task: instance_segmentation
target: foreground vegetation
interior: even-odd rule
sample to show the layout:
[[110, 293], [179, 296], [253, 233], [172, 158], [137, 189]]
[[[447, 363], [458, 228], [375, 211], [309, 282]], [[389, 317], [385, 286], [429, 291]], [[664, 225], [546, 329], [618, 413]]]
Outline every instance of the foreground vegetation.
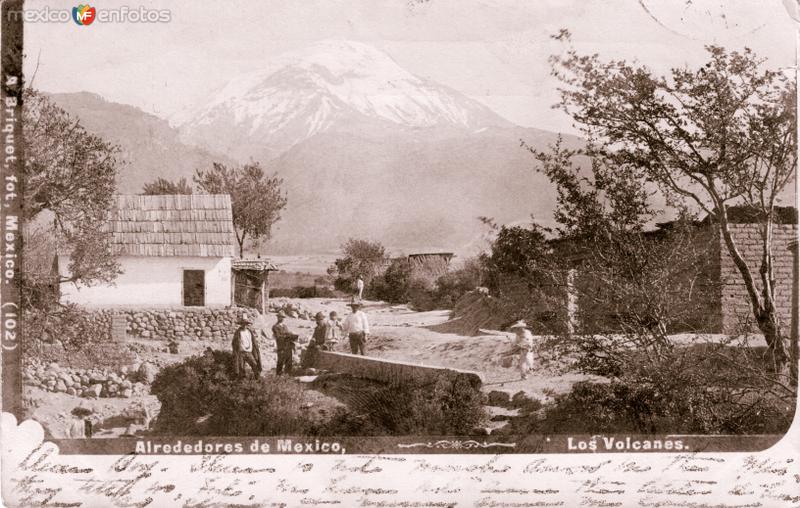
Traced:
[[481, 393], [464, 380], [442, 380], [431, 386], [404, 385], [390, 386], [341, 376], [318, 381], [315, 388], [333, 395], [346, 403], [345, 407], [339, 406], [326, 417], [309, 417], [308, 409], [310, 399], [308, 390], [293, 378], [270, 375], [260, 378], [234, 379], [231, 371], [232, 355], [225, 351], [213, 351], [164, 368], [155, 379], [151, 391], [161, 402], [161, 411], [154, 427], [156, 433], [166, 435], [330, 435], [353, 436], [408, 435], [472, 435], [485, 422], [486, 416], [481, 401]]

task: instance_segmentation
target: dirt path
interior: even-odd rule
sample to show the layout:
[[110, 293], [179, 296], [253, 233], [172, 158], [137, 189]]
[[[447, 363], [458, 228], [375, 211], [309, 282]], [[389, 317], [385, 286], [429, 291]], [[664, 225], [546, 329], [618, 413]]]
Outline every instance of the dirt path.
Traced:
[[[479, 372], [484, 378], [484, 392], [503, 391], [512, 395], [520, 391], [537, 400], [546, 401], [554, 394], [568, 391], [573, 384], [589, 377], [576, 374], [559, 374], [536, 367], [526, 380], [521, 379], [515, 360], [507, 367], [512, 344], [511, 335], [495, 335], [464, 336], [434, 331], [428, 328], [448, 322], [450, 311], [415, 312], [406, 306], [367, 301], [364, 310], [369, 318], [372, 332], [367, 345], [367, 354], [376, 357], [436, 366], [449, 367]], [[29, 416], [41, 422], [53, 437], [64, 437], [71, 420], [70, 413], [75, 407], [82, 406], [91, 409], [98, 424], [96, 437], [117, 437], [127, 432], [131, 424], [140, 420], [145, 406], [150, 417], [156, 417], [159, 407], [157, 399], [152, 395], [136, 396], [128, 399], [120, 398], [87, 399], [62, 393], [54, 393], [26, 386], [24, 395], [31, 405]], [[201, 353], [208, 347], [224, 350], [231, 348], [229, 339], [180, 342], [178, 355], [165, 352], [166, 341], [139, 339], [128, 343], [140, 361], [147, 361], [161, 367]], [[279, 299], [292, 302], [313, 313], [321, 311], [326, 315], [334, 309], [343, 320], [350, 312], [347, 299], [316, 298], [312, 299]], [[257, 316], [254, 324], [257, 329], [264, 330], [269, 339], [260, 338], [263, 368], [267, 371], [275, 368], [276, 355], [270, 329], [277, 319], [272, 312], [262, 316]], [[314, 322], [306, 319], [288, 318], [287, 323], [290, 329], [301, 335], [301, 349], [313, 333]], [[336, 347], [337, 351], [350, 352], [346, 339]], [[321, 398], [314, 406], [336, 409]]]
[[[367, 346], [367, 354], [371, 356], [435, 366], [449, 367], [479, 372], [484, 378], [484, 391], [503, 391], [512, 394], [522, 391], [538, 400], [548, 400], [553, 393], [566, 393], [576, 381], [590, 379], [590, 376], [575, 374], [559, 374], [537, 365], [527, 379], [522, 380], [516, 365], [516, 358], [512, 358], [511, 367], [506, 367], [512, 344], [511, 335], [489, 335], [467, 336], [437, 332], [427, 328], [443, 324], [449, 320], [451, 312], [444, 310], [425, 312], [416, 312], [403, 305], [391, 305], [381, 302], [366, 302], [364, 309], [371, 323], [371, 336]], [[340, 316], [347, 316], [346, 301], [311, 299], [300, 301], [337, 311]], [[336, 350], [349, 352], [346, 344], [341, 344]]]

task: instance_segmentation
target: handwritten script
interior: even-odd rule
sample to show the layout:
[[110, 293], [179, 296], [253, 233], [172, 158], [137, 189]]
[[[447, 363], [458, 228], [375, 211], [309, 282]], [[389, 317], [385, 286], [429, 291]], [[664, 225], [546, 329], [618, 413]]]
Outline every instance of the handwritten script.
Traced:
[[579, 455], [541, 456], [529, 455], [465, 456], [443, 455], [327, 456], [202, 455], [177, 457], [155, 456], [61, 456], [52, 444], [44, 443], [23, 454], [4, 474], [4, 498], [8, 506], [80, 507], [87, 506], [141, 507], [156, 506], [210, 507], [241, 506], [442, 507], [607, 507], [628, 506], [651, 507], [755, 507], [800, 506], [800, 467], [792, 454], [766, 453], [613, 455]]

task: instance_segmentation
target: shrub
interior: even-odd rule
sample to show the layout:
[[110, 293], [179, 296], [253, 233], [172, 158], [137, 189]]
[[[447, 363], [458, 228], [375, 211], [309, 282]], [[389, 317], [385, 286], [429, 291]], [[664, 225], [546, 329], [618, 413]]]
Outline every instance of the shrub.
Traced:
[[155, 425], [155, 431], [162, 434], [219, 435], [231, 435], [235, 436], [303, 434], [308, 432], [309, 424], [304, 417], [301, 407], [304, 399], [302, 387], [291, 379], [270, 375], [257, 379], [248, 378], [236, 381], [232, 375], [232, 353], [225, 351], [212, 351], [164, 368], [160, 371], [151, 387], [151, 392], [158, 397], [161, 404], [161, 411]]
[[359, 395], [348, 400], [349, 409], [339, 409], [319, 433], [331, 435], [470, 435], [487, 420], [480, 391], [472, 386], [469, 381], [461, 377], [449, 378], [442, 377], [432, 386], [405, 384], [398, 386], [379, 386], [366, 389], [362, 387]]
[[484, 277], [484, 271], [480, 263], [477, 259], [468, 259], [464, 264], [462, 268], [444, 274], [437, 279], [434, 294], [434, 298], [437, 308], [453, 309], [457, 301], [467, 293], [482, 285]]
[[794, 408], [778, 399], [760, 394], [744, 396], [736, 391], [686, 385], [683, 389], [663, 392], [653, 385], [643, 385], [627, 380], [603, 384], [585, 382], [577, 383], [568, 394], [557, 397], [555, 403], [546, 411], [544, 420], [536, 425], [538, 432], [551, 433], [590, 433], [605, 432], [724, 434], [744, 434], [785, 433], [791, 424]]
[[39, 308], [34, 307], [27, 310], [24, 315], [26, 330], [26, 346], [23, 350], [23, 358], [26, 362], [33, 359], [45, 362], [56, 362], [63, 366], [75, 368], [108, 367], [116, 369], [133, 361], [135, 357], [128, 344], [110, 341], [111, 314], [105, 313], [95, 313], [86, 311], [73, 304], [65, 304]]
[[391, 303], [407, 303], [409, 300], [409, 290], [411, 282], [411, 273], [410, 268], [406, 259], [396, 259], [392, 261], [383, 274], [372, 279], [369, 289], [371, 293], [378, 299]]
[[332, 298], [337, 296], [337, 294], [327, 286], [295, 286], [291, 288], [274, 288], [270, 290], [270, 298], [316, 298], [320, 297], [325, 298]]
[[66, 304], [64, 305], [56, 305], [45, 308], [31, 308], [25, 314], [26, 336], [33, 337], [38, 341], [46, 343], [60, 343], [67, 350], [74, 351], [83, 349], [87, 346], [107, 341], [110, 337], [110, 322], [106, 323], [74, 304]]
[[478, 260], [468, 260], [461, 269], [445, 273], [434, 282], [422, 277], [415, 277], [406, 259], [395, 259], [382, 275], [374, 278], [370, 286], [371, 292], [376, 298], [392, 303], [409, 303], [415, 310], [424, 311], [439, 309], [452, 309], [457, 301], [465, 294], [481, 284], [483, 276], [483, 271]]
[[[621, 375], [607, 383], [581, 382], [574, 385], [569, 393], [557, 396], [552, 404], [545, 411], [543, 420], [530, 419], [514, 426], [514, 431], [553, 433], [588, 433], [607, 432], [721, 434], [742, 434], [785, 433], [791, 424], [794, 413], [794, 399], [776, 394], [769, 389], [769, 382], [753, 376], [734, 364], [723, 364], [709, 347], [692, 347], [676, 350], [659, 362], [647, 363], [641, 360], [624, 365]], [[741, 347], [731, 354], [746, 354]]]

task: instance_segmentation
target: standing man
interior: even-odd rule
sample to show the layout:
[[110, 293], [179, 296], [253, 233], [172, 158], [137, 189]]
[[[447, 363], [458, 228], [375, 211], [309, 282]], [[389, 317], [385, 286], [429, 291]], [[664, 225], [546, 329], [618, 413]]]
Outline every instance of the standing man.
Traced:
[[362, 306], [361, 301], [354, 301], [349, 304], [353, 312], [345, 319], [344, 326], [344, 331], [348, 334], [351, 351], [352, 354], [358, 354], [365, 355], [365, 344], [369, 334], [369, 324], [366, 314], [360, 310]]
[[276, 374], [279, 375], [285, 372], [291, 375], [292, 367], [292, 360], [296, 341], [298, 336], [290, 332], [284, 321], [286, 317], [282, 310], [277, 313], [277, 322], [272, 328], [273, 337], [276, 342], [277, 357]]
[[360, 301], [361, 301], [363, 297], [364, 283], [363, 279], [361, 275], [358, 275], [356, 282], [356, 296], [359, 302]]
[[234, 365], [234, 376], [237, 378], [243, 378], [245, 373], [245, 364], [250, 366], [254, 377], [258, 378], [262, 369], [261, 364], [261, 360], [256, 338], [257, 334], [252, 327], [252, 321], [245, 313], [239, 321], [239, 326], [234, 333], [232, 341], [232, 345]]
[[515, 349], [519, 352], [518, 365], [523, 380], [527, 378], [528, 373], [532, 370], [534, 358], [532, 352], [534, 347], [533, 336], [524, 320], [519, 320], [510, 327], [510, 330], [515, 332], [516, 336], [515, 341]]

